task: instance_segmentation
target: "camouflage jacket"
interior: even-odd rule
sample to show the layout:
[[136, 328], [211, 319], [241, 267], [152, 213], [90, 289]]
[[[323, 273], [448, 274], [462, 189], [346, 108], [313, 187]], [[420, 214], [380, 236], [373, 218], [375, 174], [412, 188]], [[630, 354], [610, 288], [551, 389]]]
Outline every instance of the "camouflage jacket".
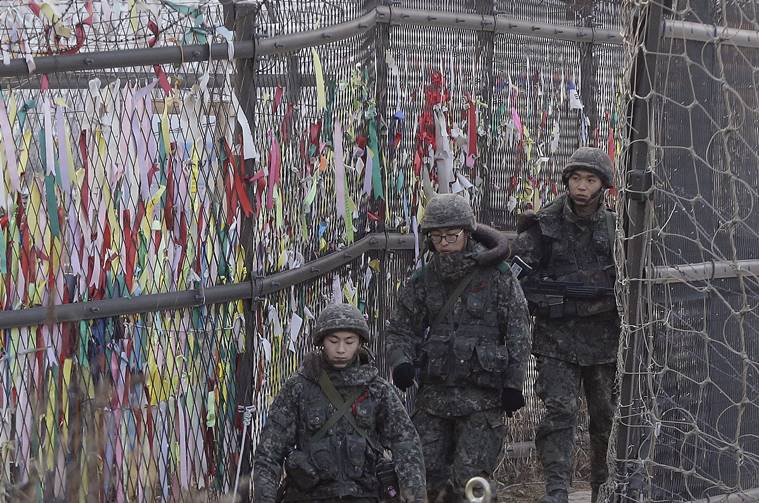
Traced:
[[[521, 390], [529, 351], [529, 315], [525, 298], [519, 283], [502, 261], [508, 254], [508, 243], [503, 235], [485, 226], [478, 226], [479, 233], [474, 233], [466, 253], [455, 259], [457, 263], [444, 265], [452, 258], [435, 254], [429, 264], [416, 271], [398, 293], [395, 310], [386, 331], [387, 348], [390, 366], [395, 367], [403, 363], [415, 363], [419, 371], [420, 388], [417, 395], [415, 406], [437, 416], [459, 416], [500, 407], [501, 390], [506, 387]], [[470, 283], [434, 329], [430, 327], [461, 279], [470, 276]], [[496, 246], [489, 250], [477, 241], [490, 242], [481, 232], [498, 233]]]
[[[410, 502], [424, 501], [426, 484], [424, 462], [418, 435], [393, 386], [379, 376], [376, 367], [361, 362], [340, 371], [325, 364], [320, 352], [307, 355], [297, 373], [287, 380], [271, 406], [255, 452], [254, 473], [255, 502], [260, 503], [274, 503], [284, 464], [287, 475], [285, 501], [335, 500], [341, 497], [377, 498], [379, 490], [375, 467], [379, 454], [371, 446], [389, 449], [392, 453], [403, 499]], [[336, 410], [321, 389], [317, 380], [324, 369], [343, 398], [357, 396], [349, 412], [366, 435], [362, 437], [344, 416], [317, 439], [316, 435]]]
[[[566, 195], [562, 195], [539, 211], [534, 219], [512, 244], [512, 255], [518, 255], [534, 269], [539, 278], [548, 278], [553, 280], [579, 282], [590, 286], [613, 287], [616, 276], [613, 252], [613, 235], [615, 227], [614, 213], [603, 206], [590, 218], [580, 218], [575, 214]], [[577, 307], [578, 311], [604, 311], [590, 316], [573, 316], [556, 319], [537, 314], [533, 334], [533, 354], [543, 355], [582, 365], [590, 365], [615, 362], [617, 353], [620, 327], [615, 299], [610, 296], [596, 300], [576, 301], [587, 304], [595, 303], [600, 305]]]

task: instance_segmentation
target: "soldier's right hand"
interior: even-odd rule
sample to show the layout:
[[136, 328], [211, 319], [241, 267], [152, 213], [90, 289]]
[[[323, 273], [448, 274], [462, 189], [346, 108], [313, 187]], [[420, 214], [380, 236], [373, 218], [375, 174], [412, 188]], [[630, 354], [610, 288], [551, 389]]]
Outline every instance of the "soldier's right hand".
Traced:
[[406, 362], [400, 364], [393, 369], [392, 374], [393, 383], [400, 389], [404, 391], [413, 384], [415, 375], [415, 367], [410, 363]]

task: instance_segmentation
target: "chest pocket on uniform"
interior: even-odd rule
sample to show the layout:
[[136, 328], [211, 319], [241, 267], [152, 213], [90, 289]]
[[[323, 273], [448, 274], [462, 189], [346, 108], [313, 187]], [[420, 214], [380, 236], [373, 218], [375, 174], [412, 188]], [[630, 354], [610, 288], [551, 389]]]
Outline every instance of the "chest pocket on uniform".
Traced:
[[345, 474], [348, 478], [356, 480], [361, 479], [364, 472], [364, 467], [366, 462], [367, 448], [367, 442], [362, 436], [351, 434], [345, 437]]
[[326, 406], [319, 403], [315, 403], [306, 404], [305, 411], [305, 421], [307, 430], [313, 434], [321, 429], [326, 422], [329, 416], [329, 412]]
[[453, 343], [453, 355], [450, 371], [451, 372], [450, 379], [454, 384], [460, 384], [469, 378], [472, 370], [472, 359], [476, 342], [473, 338], [466, 338], [464, 334], [459, 334], [455, 339]]
[[569, 273], [574, 273], [577, 269], [576, 259], [573, 257], [574, 251], [567, 246], [567, 243], [559, 240], [551, 240], [551, 253], [550, 260], [551, 264], [549, 268], [553, 271], [549, 271], [557, 276]]
[[449, 352], [450, 334], [442, 336], [437, 334], [431, 334], [429, 338], [423, 345], [422, 350], [424, 354], [423, 360], [425, 363], [425, 371], [426, 377], [436, 380], [446, 380], [449, 370]]
[[328, 481], [337, 479], [339, 471], [338, 465], [335, 461], [334, 437], [326, 437], [312, 443], [309, 450], [311, 463], [319, 474], [320, 479], [324, 481]]
[[509, 363], [509, 353], [507, 347], [502, 345], [484, 344], [477, 347], [476, 351], [479, 364], [478, 368], [475, 370], [473, 379], [477, 385], [489, 388], [500, 389], [504, 379], [508, 373]]
[[472, 317], [480, 319], [484, 317], [486, 310], [486, 296], [484, 291], [475, 293], [470, 292], [467, 296], [466, 301], [466, 308], [468, 312]]

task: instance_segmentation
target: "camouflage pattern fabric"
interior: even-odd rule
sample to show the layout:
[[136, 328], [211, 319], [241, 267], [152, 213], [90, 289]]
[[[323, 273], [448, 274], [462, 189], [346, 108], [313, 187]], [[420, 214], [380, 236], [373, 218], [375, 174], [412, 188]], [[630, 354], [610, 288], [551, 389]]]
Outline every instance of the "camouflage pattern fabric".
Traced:
[[319, 387], [318, 379], [322, 369], [326, 370], [336, 389], [345, 398], [364, 391], [353, 403], [352, 412], [356, 422], [373, 442], [392, 451], [403, 502], [421, 502], [425, 500], [425, 471], [419, 437], [394, 387], [378, 375], [378, 370], [372, 365], [359, 363], [342, 370], [333, 369], [325, 363], [320, 352], [308, 354], [298, 372], [287, 381], [271, 406], [256, 449], [253, 476], [256, 503], [273, 503], [275, 499], [284, 464], [297, 458], [297, 466], [289, 470], [285, 501], [378, 501], [378, 483], [375, 472], [377, 455], [344, 416], [322, 438], [315, 440], [316, 434], [336, 410]]
[[573, 172], [579, 169], [590, 171], [596, 174], [601, 181], [604, 187], [607, 188], [613, 185], [613, 166], [611, 160], [606, 152], [600, 148], [590, 147], [579, 147], [570, 157], [562, 172], [562, 179], [565, 186]]
[[[512, 253], [519, 256], [532, 267], [541, 278], [546, 277], [559, 281], [573, 281], [595, 286], [614, 287], [615, 269], [612, 250], [613, 213], [602, 207], [590, 218], [583, 219], [576, 216], [569, 205], [568, 198], [562, 195], [537, 213], [535, 221], [512, 245]], [[590, 301], [577, 301], [577, 311], [599, 309], [599, 303], [609, 303], [607, 312], [591, 316], [553, 319], [537, 315], [534, 326], [532, 353], [562, 359], [582, 366], [616, 362], [620, 329], [619, 318], [613, 297]]]
[[456, 502], [465, 501], [463, 489], [470, 478], [479, 476], [491, 481], [491, 489], [496, 487], [491, 477], [497, 466], [502, 449], [505, 429], [503, 414], [500, 410], [491, 410], [473, 413], [467, 416], [446, 418], [430, 414], [421, 409], [415, 412], [412, 419], [420, 434], [427, 472], [428, 498], [431, 503]]
[[459, 227], [471, 232], [475, 230], [476, 224], [474, 213], [470, 205], [463, 197], [453, 194], [435, 194], [425, 208], [425, 212], [421, 224], [422, 232], [426, 233], [433, 229], [444, 228], [454, 228]]
[[[396, 308], [386, 331], [389, 364], [394, 368], [403, 363], [414, 363], [419, 369], [419, 388], [415, 402], [415, 417], [426, 418], [438, 417], [441, 421], [423, 420], [415, 422], [423, 438], [449, 438], [452, 466], [468, 466], [467, 449], [471, 442], [481, 445], [478, 429], [466, 430], [482, 415], [502, 421], [500, 393], [504, 387], [522, 390], [525, 368], [529, 355], [529, 315], [525, 298], [520, 286], [508, 267], [498, 267], [505, 255], [488, 255], [488, 260], [479, 260], [487, 250], [477, 242], [471, 239], [464, 252], [443, 255], [435, 253], [429, 264], [413, 274], [398, 294]], [[425, 333], [461, 279], [472, 276], [468, 286], [435, 329]], [[502, 430], [491, 426], [486, 441], [500, 450], [503, 443]], [[448, 437], [449, 424], [462, 424], [454, 437]], [[477, 469], [489, 470], [491, 466], [489, 462]], [[428, 476], [438, 479], [439, 474], [428, 471]], [[435, 456], [430, 462], [439, 462]]]
[[593, 488], [598, 488], [606, 480], [608, 473], [606, 454], [616, 402], [615, 383], [616, 366], [612, 364], [581, 366], [549, 357], [539, 357], [537, 362], [538, 378], [535, 385], [536, 393], [545, 404], [546, 414], [537, 430], [535, 440], [536, 448], [543, 465], [547, 491], [568, 488], [575, 442], [575, 435], [579, 405], [578, 400], [581, 383], [585, 391], [590, 419], [591, 473], [590, 481]]
[[[575, 441], [580, 383], [584, 386], [589, 407], [591, 442], [591, 483], [595, 489], [605, 480], [607, 473], [606, 454], [615, 405], [614, 384], [620, 327], [615, 299], [607, 297], [594, 300], [578, 301], [577, 311], [596, 312], [601, 314], [553, 319], [537, 314], [534, 327], [532, 352], [538, 357], [536, 392], [545, 404], [547, 412], [536, 433], [536, 447], [543, 464], [547, 492], [568, 487]], [[615, 273], [613, 251], [614, 215], [602, 206], [590, 218], [580, 218], [573, 212], [568, 195], [563, 195], [540, 210], [512, 246], [513, 252], [534, 268], [538, 277], [562, 281], [580, 282], [590, 286], [610, 287], [614, 285]]]
[[327, 335], [336, 331], [348, 331], [356, 333], [361, 338], [364, 343], [370, 342], [371, 335], [366, 321], [363, 314], [353, 305], [345, 303], [340, 303], [336, 304], [330, 304], [321, 311], [315, 324], [312, 334], [312, 342], [314, 346], [320, 346]]

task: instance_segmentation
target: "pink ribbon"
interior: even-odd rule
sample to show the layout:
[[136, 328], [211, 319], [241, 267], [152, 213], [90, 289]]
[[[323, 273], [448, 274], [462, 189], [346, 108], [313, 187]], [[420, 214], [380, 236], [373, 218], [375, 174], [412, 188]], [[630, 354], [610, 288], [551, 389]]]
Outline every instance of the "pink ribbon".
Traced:
[[336, 122], [334, 126], [333, 135], [333, 139], [335, 162], [335, 185], [336, 207], [337, 215], [346, 220], [346, 225], [350, 225], [346, 219], [345, 196], [345, 174], [343, 145], [342, 143], [343, 135], [341, 123]]
[[269, 134], [271, 138], [271, 150], [269, 164], [268, 186], [266, 204], [267, 209], [272, 209], [274, 206], [273, 196], [274, 198], [274, 189], [276, 185], [280, 180], [281, 150], [276, 137], [271, 130]]

